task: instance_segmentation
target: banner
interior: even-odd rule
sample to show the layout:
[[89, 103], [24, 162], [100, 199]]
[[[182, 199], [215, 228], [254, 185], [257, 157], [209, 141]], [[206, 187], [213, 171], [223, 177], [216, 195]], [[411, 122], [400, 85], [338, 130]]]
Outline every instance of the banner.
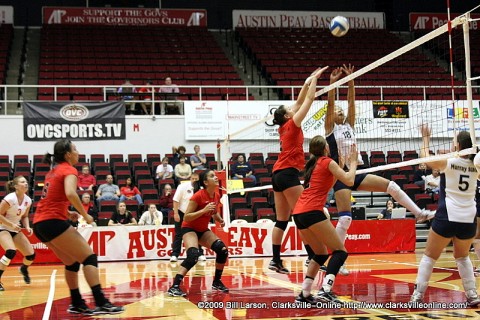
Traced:
[[[438, 28], [444, 25], [448, 22], [448, 15], [445, 13], [424, 13], [414, 12], [409, 14], [410, 24], [410, 31], [421, 30], [433, 30]], [[469, 25], [470, 30], [479, 30], [479, 21], [471, 21]], [[470, 15], [472, 19], [480, 19], [480, 14], [471, 13]], [[452, 13], [450, 17], [452, 20], [461, 14], [456, 13]]]
[[74, 140], [126, 140], [125, 125], [125, 107], [124, 102], [114, 101], [112, 102], [79, 103], [71, 102], [67, 103], [57, 102], [22, 102], [23, 109], [24, 137], [24, 141], [40, 141], [57, 140], [63, 138]]
[[349, 21], [350, 29], [385, 29], [385, 17], [384, 13], [378, 12], [337, 12], [293, 11], [235, 10], [232, 11], [232, 18], [233, 28], [308, 28], [323, 29], [328, 28], [332, 18], [339, 15], [346, 17]]
[[172, 9], [134, 8], [123, 8], [67, 7], [43, 7], [43, 24], [67, 24], [90, 25], [130, 26], [160, 26], [207, 27], [207, 12], [203, 9]]
[[0, 25], [5, 24], [14, 24], [14, 13], [13, 15], [14, 10], [13, 6], [0, 6]]
[[[87, 241], [97, 255], [99, 261], [121, 261], [163, 259], [169, 259], [171, 252], [171, 247], [175, 233], [173, 224], [164, 226], [120, 226], [79, 228], [78, 230]], [[380, 253], [414, 251], [416, 242], [415, 219], [399, 219], [397, 220], [355, 220], [349, 229], [345, 245], [348, 253]], [[233, 223], [226, 232], [222, 232], [221, 238], [228, 245], [229, 257], [265, 257], [272, 256], [272, 246], [271, 235], [275, 223], [245, 223], [237, 224]], [[282, 255], [306, 255], [304, 247], [298, 231], [294, 223], [289, 222], [284, 237], [281, 248]], [[55, 263], [60, 261], [50, 250], [33, 235], [29, 239], [36, 251], [35, 263]], [[205, 256], [210, 257], [215, 257], [215, 253], [210, 249], [205, 249]], [[12, 262], [21, 263], [23, 257], [17, 254]], [[210, 229], [215, 232], [216, 226], [211, 224]], [[186, 256], [184, 251], [181, 256]], [[1, 248], [0, 254], [4, 254]], [[337, 221], [333, 221], [334, 226]]]

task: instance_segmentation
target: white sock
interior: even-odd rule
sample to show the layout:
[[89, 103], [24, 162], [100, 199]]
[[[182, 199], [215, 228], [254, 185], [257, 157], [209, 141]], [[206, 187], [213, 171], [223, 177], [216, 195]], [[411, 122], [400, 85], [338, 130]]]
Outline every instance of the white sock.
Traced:
[[314, 279], [307, 277], [306, 277], [303, 282], [302, 285], [302, 293], [305, 298], [311, 295], [311, 290]]
[[476, 283], [473, 270], [473, 266], [469, 257], [468, 256], [466, 257], [458, 258], [454, 261], [456, 262], [459, 274], [462, 280], [462, 282], [465, 292], [467, 292], [470, 290], [474, 290], [476, 293]]
[[476, 253], [478, 259], [480, 259], [480, 239], [475, 239], [473, 243], [475, 253]]
[[413, 213], [415, 217], [419, 217], [418, 216], [421, 212], [421, 210], [414, 202], [395, 182], [391, 181], [390, 182], [386, 191], [394, 198], [396, 202], [397, 202], [402, 206], [406, 208], [409, 211]]
[[434, 264], [437, 261], [425, 255], [423, 255], [420, 262], [418, 269], [418, 272], [416, 280], [416, 286], [418, 287], [415, 289], [423, 295], [428, 287], [428, 283], [432, 273]]
[[329, 274], [325, 276], [323, 280], [322, 287], [325, 292], [331, 292], [335, 279], [335, 275], [331, 274]]

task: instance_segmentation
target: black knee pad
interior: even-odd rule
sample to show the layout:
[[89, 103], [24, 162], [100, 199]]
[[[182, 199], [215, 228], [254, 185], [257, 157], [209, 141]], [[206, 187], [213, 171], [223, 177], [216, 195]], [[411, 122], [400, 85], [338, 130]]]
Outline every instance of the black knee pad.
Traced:
[[25, 256], [25, 259], [29, 261], [33, 261], [35, 257], [35, 253], [34, 253], [31, 255]]
[[335, 257], [338, 257], [339, 261], [342, 261], [342, 265], [346, 260], [348, 256], [348, 253], [345, 251], [341, 250], [337, 250], [332, 252], [332, 259], [335, 255]]
[[275, 228], [276, 227], [284, 231], [285, 231], [288, 225], [288, 221], [279, 221], [277, 220], [275, 224]]
[[85, 266], [90, 265], [95, 267], [99, 266], [98, 265], [97, 255], [96, 254], [92, 254], [86, 258], [83, 262], [82, 264]]
[[16, 252], [18, 251], [15, 250], [9, 249], [5, 251], [5, 257], [6, 257], [11, 260], [12, 259], [16, 256]]
[[72, 272], [78, 272], [80, 268], [80, 264], [79, 262], [75, 262], [75, 263], [71, 265], [65, 266], [65, 269]]
[[218, 239], [212, 243], [211, 248], [216, 254], [216, 262], [222, 264], [223, 264], [227, 261], [228, 255], [228, 250], [226, 246], [223, 242], [222, 240]]
[[324, 255], [314, 255], [312, 259], [313, 260], [318, 264], [321, 266], [324, 265], [327, 260], [329, 256], [328, 254]]
[[199, 255], [200, 255], [199, 252], [198, 248], [194, 247], [192, 247], [187, 249], [187, 253], [186, 259], [182, 262], [181, 266], [188, 270], [189, 270], [197, 263]]

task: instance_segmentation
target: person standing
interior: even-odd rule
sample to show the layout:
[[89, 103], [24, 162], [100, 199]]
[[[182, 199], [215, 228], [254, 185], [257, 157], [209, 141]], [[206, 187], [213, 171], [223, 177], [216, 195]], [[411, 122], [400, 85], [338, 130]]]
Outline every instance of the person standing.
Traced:
[[6, 183], [6, 188], [9, 193], [3, 198], [0, 204], [0, 244], [6, 253], [0, 259], [0, 292], [5, 290], [1, 282], [1, 278], [5, 270], [16, 255], [17, 248], [24, 257], [22, 265], [19, 270], [23, 277], [25, 283], [30, 284], [31, 280], [29, 275], [28, 268], [33, 262], [35, 255], [33, 247], [21, 230], [20, 221], [30, 237], [32, 233], [32, 229], [30, 228], [28, 215], [32, 202], [31, 198], [27, 194], [29, 189], [27, 180], [22, 176], [18, 176]]
[[[306, 80], [300, 92], [295, 104], [291, 106], [282, 105], [275, 111], [273, 123], [280, 126], [278, 130], [280, 137], [280, 142], [281, 150], [278, 159], [273, 167], [272, 182], [276, 212], [276, 220], [272, 235], [272, 243], [273, 257], [269, 265], [269, 269], [281, 273], [288, 274], [289, 270], [283, 266], [283, 262], [280, 258], [280, 249], [284, 233], [288, 225], [291, 211], [295, 205], [303, 190], [299, 177], [300, 171], [304, 169], [305, 159], [303, 147], [304, 138], [301, 124], [308, 112], [315, 98], [317, 80], [328, 67], [324, 67], [313, 72], [311, 76]], [[307, 251], [311, 251], [310, 247], [306, 243]]]
[[[65, 266], [65, 280], [70, 290], [71, 304], [68, 309], [68, 313], [89, 315], [96, 314], [116, 314], [124, 311], [124, 307], [113, 305], [106, 297], [101, 287], [97, 263], [97, 257], [86, 240], [80, 233], [67, 222], [68, 219], [74, 220], [80, 214], [89, 223], [93, 223], [93, 218], [86, 212], [76, 191], [77, 187], [77, 178], [78, 172], [74, 165], [78, 163], [79, 153], [71, 140], [61, 139], [54, 144], [54, 154], [46, 153], [43, 162], [53, 166], [46, 176], [42, 196], [39, 202], [34, 216], [33, 229], [36, 237], [52, 250]], [[83, 264], [83, 273], [91, 289], [96, 306], [93, 310], [89, 309], [86, 303], [82, 298], [79, 288], [78, 272]], [[68, 211], [69, 204], [73, 205], [77, 212]]]

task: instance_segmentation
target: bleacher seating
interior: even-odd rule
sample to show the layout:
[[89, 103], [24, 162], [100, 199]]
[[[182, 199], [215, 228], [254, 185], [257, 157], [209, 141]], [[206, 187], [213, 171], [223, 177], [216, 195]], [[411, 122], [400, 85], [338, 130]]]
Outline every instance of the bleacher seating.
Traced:
[[[9, 59], [9, 55], [12, 43], [13, 35], [13, 25], [9, 24], [0, 24], [0, 39], [2, 39], [0, 46], [0, 84], [6, 84], [6, 77]], [[0, 89], [0, 98], [2, 97], [2, 93]]]

